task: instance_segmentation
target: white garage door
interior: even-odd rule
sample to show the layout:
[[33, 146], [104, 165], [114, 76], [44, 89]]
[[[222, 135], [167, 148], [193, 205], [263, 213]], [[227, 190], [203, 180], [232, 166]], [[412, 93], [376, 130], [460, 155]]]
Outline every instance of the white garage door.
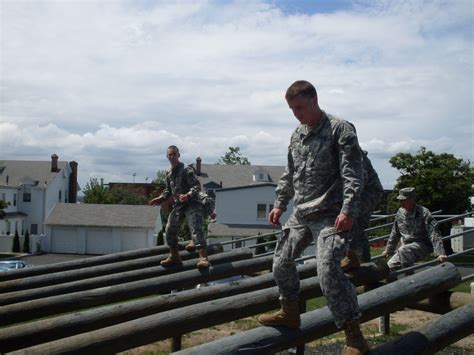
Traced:
[[77, 253], [77, 229], [73, 228], [61, 228], [53, 227], [51, 230], [51, 251], [54, 253]]
[[121, 235], [121, 251], [125, 251], [139, 249], [147, 247], [147, 234], [145, 230], [134, 229], [136, 230], [122, 230]]
[[111, 229], [88, 229], [86, 232], [86, 254], [108, 254], [113, 252], [113, 237]]

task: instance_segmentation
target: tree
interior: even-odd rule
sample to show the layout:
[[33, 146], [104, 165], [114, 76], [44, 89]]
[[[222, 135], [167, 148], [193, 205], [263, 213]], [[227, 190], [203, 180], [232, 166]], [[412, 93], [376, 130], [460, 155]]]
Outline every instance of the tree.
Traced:
[[6, 200], [0, 200], [0, 219], [2, 219], [4, 218], [6, 214], [4, 210], [5, 209], [9, 206], [10, 203], [5, 201]]
[[12, 252], [17, 253], [21, 252], [20, 251], [20, 244], [18, 230], [15, 230], [14, 238], [13, 239]]
[[470, 168], [470, 162], [459, 159], [450, 154], [444, 153], [440, 154], [436, 154], [428, 150], [422, 146], [415, 156], [408, 153], [400, 153], [392, 157], [390, 160], [391, 165], [400, 171], [401, 175], [397, 180], [395, 187], [396, 192], [401, 188], [411, 186], [415, 187], [417, 195], [417, 202], [431, 210], [441, 210], [446, 214], [455, 214], [462, 213], [471, 208], [470, 202], [470, 198], [473, 194], [474, 174]]
[[24, 236], [23, 251], [25, 253], [30, 253], [30, 247], [29, 232], [27, 229]]
[[90, 181], [86, 185], [84, 189], [84, 203], [105, 204], [111, 204], [111, 194], [108, 187], [103, 183], [103, 178], [100, 179], [100, 183], [97, 178], [90, 178]]
[[144, 196], [138, 194], [125, 188], [119, 187], [109, 190], [109, 196], [108, 203], [116, 204], [139, 205], [145, 205], [148, 203], [148, 199]]
[[251, 165], [250, 161], [240, 153], [240, 148], [238, 147], [229, 147], [229, 151], [225, 153], [226, 154], [220, 158], [217, 164], [234, 165]]
[[157, 174], [157, 176], [153, 181], [153, 183], [158, 184], [163, 184], [163, 186], [166, 182], [166, 170], [158, 170], [156, 174]]

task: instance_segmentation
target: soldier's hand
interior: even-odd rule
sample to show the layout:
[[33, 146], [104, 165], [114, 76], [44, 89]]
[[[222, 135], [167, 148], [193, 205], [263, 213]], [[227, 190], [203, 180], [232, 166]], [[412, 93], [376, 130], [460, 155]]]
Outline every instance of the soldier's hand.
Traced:
[[279, 208], [273, 208], [270, 212], [268, 216], [268, 220], [271, 225], [275, 226], [279, 225], [279, 220], [283, 212], [283, 210]]
[[442, 263], [448, 260], [448, 257], [445, 255], [439, 255], [437, 258], [438, 261]]
[[153, 199], [148, 203], [153, 206], [157, 205], [160, 205], [161, 203], [161, 199], [158, 197], [157, 197]]
[[388, 254], [387, 250], [384, 250], [381, 255], [386, 258], [388, 257]]
[[181, 203], [184, 203], [188, 201], [189, 197], [187, 194], [180, 194], [178, 198]]
[[352, 228], [354, 221], [354, 219], [350, 216], [346, 214], [342, 213], [340, 213], [337, 217], [335, 223], [335, 227], [337, 231], [348, 231]]

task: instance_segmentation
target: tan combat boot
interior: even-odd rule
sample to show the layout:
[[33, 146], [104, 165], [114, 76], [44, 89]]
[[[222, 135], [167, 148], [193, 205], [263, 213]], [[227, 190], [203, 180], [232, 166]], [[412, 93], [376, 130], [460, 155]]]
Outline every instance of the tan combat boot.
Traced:
[[346, 255], [341, 261], [341, 267], [343, 271], [348, 271], [352, 269], [359, 268], [360, 266], [360, 262], [356, 252], [354, 250], [350, 249], [349, 250]]
[[280, 311], [274, 314], [266, 314], [259, 316], [257, 320], [263, 325], [268, 326], [275, 326], [282, 325], [294, 329], [298, 329], [301, 324], [298, 302], [283, 303], [282, 301]]
[[182, 261], [180, 257], [178, 249], [170, 248], [170, 255], [165, 259], [160, 262], [161, 266], [173, 266], [171, 265], [181, 266], [183, 265]]
[[185, 250], [190, 251], [196, 250], [195, 249], [196, 247], [194, 241], [192, 240], [185, 246]]
[[198, 268], [208, 268], [210, 265], [210, 261], [209, 263], [208, 258], [207, 249], [203, 248], [199, 250], [199, 259], [197, 265]]
[[363, 336], [360, 329], [360, 324], [358, 320], [354, 320], [346, 323], [344, 331], [346, 336], [346, 343], [342, 351], [341, 355], [356, 355], [367, 354], [369, 350], [368, 344], [366, 340]]

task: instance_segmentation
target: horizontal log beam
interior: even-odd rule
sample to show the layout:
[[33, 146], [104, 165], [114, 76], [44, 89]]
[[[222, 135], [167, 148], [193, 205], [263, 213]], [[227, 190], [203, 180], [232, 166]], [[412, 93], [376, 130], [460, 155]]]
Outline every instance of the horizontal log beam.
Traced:
[[[189, 354], [270, 354], [324, 337], [340, 330], [335, 325], [333, 317], [328, 308], [325, 307], [302, 315], [302, 323], [300, 329], [295, 330], [284, 327], [260, 327], [198, 346], [186, 349], [175, 354]], [[381, 315], [393, 312], [410, 303], [426, 298], [433, 293], [443, 291], [455, 286], [461, 281], [461, 276], [455, 266], [449, 262], [423, 271], [373, 290], [358, 296], [358, 300], [362, 316], [361, 321], [367, 321]]]
[[[42, 275], [19, 279], [6, 281], [0, 283], [0, 293], [4, 293], [44, 287], [54, 285], [96, 277], [104, 275], [108, 275], [146, 268], [154, 266], [159, 266], [161, 261], [167, 257], [167, 253], [164, 254], [119, 262], [110, 263], [103, 265], [94, 266]], [[198, 257], [198, 252], [194, 251], [190, 252], [181, 250], [180, 255], [183, 260], [186, 260]], [[209, 256], [223, 251], [221, 245], [214, 244], [207, 247]]]
[[[199, 303], [275, 286], [273, 273], [266, 274], [229, 283], [214, 285], [197, 289], [192, 289], [170, 294], [96, 308], [80, 312], [21, 324], [1, 329], [0, 334], [0, 349], [7, 352], [90, 331], [98, 329], [165, 311]], [[308, 263], [297, 267], [300, 278], [304, 279], [316, 275], [316, 265]]]
[[415, 331], [411, 331], [392, 341], [383, 344], [369, 351], [371, 355], [396, 355], [401, 354], [408, 355], [433, 354], [443, 349], [449, 345], [474, 333], [474, 303], [470, 303], [462, 307], [447, 313], [439, 318], [423, 326], [422, 328]]
[[[272, 264], [272, 257], [244, 260], [221, 264], [213, 265], [208, 269], [195, 269], [167, 275], [116, 285], [62, 295], [53, 296], [29, 301], [12, 304], [0, 307], [0, 326], [12, 324], [48, 316], [95, 307], [152, 295], [168, 293], [172, 290], [181, 289], [194, 286], [199, 283], [207, 282], [237, 275], [258, 271], [268, 270]], [[242, 252], [251, 253], [251, 249], [245, 248], [235, 250], [238, 259]]]
[[433, 295], [427, 299], [421, 301], [407, 306], [409, 308], [420, 310], [428, 312], [440, 314], [444, 314], [456, 309], [464, 306], [470, 303], [474, 303], [474, 294], [471, 294], [463, 292], [454, 292], [448, 291]]
[[[48, 354], [63, 353], [88, 354], [92, 353], [117, 352], [171, 337], [184, 333], [256, 314], [273, 309], [279, 305], [279, 297], [278, 286], [246, 293], [196, 305], [192, 305], [137, 319], [117, 325], [59, 340], [24, 349], [25, 352], [41, 353], [47, 349]], [[349, 277], [355, 282], [374, 282], [388, 275], [388, 269], [375, 266], [375, 263], [360, 269], [360, 275], [357, 271]], [[312, 277], [301, 281], [301, 287], [300, 298], [305, 299], [321, 296], [318, 277]], [[361, 276], [369, 278], [363, 280]]]

